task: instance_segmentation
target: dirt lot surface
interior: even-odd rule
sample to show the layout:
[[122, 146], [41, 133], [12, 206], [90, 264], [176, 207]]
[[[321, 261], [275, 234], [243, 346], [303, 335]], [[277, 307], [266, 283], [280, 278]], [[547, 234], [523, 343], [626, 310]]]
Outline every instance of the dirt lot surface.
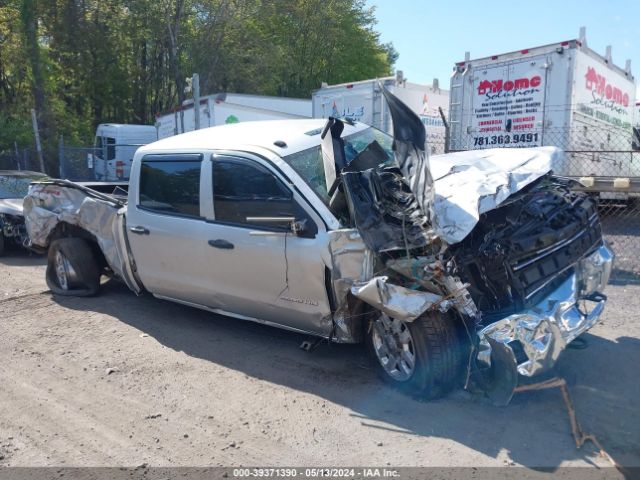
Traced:
[[[98, 298], [59, 298], [48, 292], [44, 282], [44, 258], [14, 252], [0, 262], [0, 466], [134, 466], [146, 463], [153, 466], [202, 465], [317, 466], [415, 465], [428, 466], [530, 466], [607, 465], [591, 444], [575, 449], [559, 390], [518, 394], [507, 408], [494, 407], [485, 400], [460, 390], [436, 402], [419, 402], [387, 388], [376, 379], [360, 346], [324, 345], [311, 354], [298, 349], [303, 336], [219, 316], [145, 296], [137, 297], [116, 281], [107, 282]], [[640, 466], [640, 286], [616, 285], [608, 289], [610, 301], [603, 322], [586, 335], [590, 348], [566, 351], [557, 369], [568, 380], [579, 420], [586, 431], [595, 434], [618, 463]]]

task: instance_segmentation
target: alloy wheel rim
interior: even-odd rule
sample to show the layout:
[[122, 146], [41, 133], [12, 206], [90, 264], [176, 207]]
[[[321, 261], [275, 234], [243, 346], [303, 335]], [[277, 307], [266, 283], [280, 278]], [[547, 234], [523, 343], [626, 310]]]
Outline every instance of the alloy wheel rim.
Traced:
[[400, 320], [391, 318], [383, 313], [373, 322], [372, 337], [374, 350], [380, 364], [388, 375], [396, 381], [406, 381], [410, 379], [415, 371], [416, 361], [415, 345], [410, 331], [406, 323]]
[[65, 256], [58, 250], [55, 257], [55, 270], [58, 283], [60, 287], [64, 290], [68, 290], [69, 286], [69, 282], [68, 281], [70, 266], [69, 262]]

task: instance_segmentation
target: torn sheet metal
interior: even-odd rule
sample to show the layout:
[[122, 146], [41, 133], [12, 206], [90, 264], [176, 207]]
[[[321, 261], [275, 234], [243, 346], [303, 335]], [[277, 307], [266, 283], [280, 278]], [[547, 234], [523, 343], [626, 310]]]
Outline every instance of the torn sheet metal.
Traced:
[[[387, 155], [381, 152], [380, 161], [381, 165], [371, 168], [357, 170], [351, 167], [342, 171], [342, 179], [351, 217], [368, 247], [377, 253], [396, 250], [407, 250], [426, 246], [433, 241], [434, 237], [430, 222], [433, 199], [433, 182], [430, 171], [425, 147], [426, 141], [426, 131], [418, 116], [383, 87], [383, 92], [391, 113], [394, 131], [394, 165], [384, 165]], [[358, 158], [351, 163], [359, 164]]]
[[388, 276], [376, 276], [365, 282], [355, 283], [350, 290], [353, 295], [386, 314], [395, 319], [409, 322], [414, 320], [432, 307], [448, 307], [449, 305], [439, 305], [444, 297], [436, 294], [417, 290], [413, 290], [400, 286], [388, 283]]
[[85, 189], [65, 186], [58, 182], [32, 184], [24, 201], [24, 211], [26, 227], [32, 244], [45, 248], [48, 247], [50, 235], [59, 223], [63, 222], [80, 227], [95, 236], [109, 266], [114, 273], [125, 281], [130, 288], [137, 293], [141, 291], [137, 283], [130, 278], [131, 269], [125, 247], [119, 240], [123, 238], [122, 231], [122, 217], [119, 213], [121, 202], [111, 201], [96, 192], [96, 196], [88, 196]]
[[436, 264], [435, 257], [416, 256], [418, 257], [403, 257], [390, 259], [386, 263], [386, 267], [400, 274], [418, 284], [428, 291], [434, 292], [438, 292], [442, 290], [439, 284], [433, 281], [434, 278], [432, 266]]
[[422, 122], [416, 113], [383, 87], [382, 91], [385, 98], [392, 118], [394, 142], [393, 146], [395, 161], [415, 198], [417, 205], [429, 222], [433, 215], [432, 211], [434, 203], [434, 184], [429, 163], [429, 158], [426, 147], [426, 131]]
[[352, 343], [356, 337], [356, 333], [351, 330], [354, 326], [349, 320], [350, 314], [348, 306], [348, 296], [354, 283], [367, 280], [373, 275], [374, 254], [366, 246], [357, 230], [353, 229], [342, 229], [328, 232], [330, 241], [330, 249], [332, 266], [331, 273], [331, 281], [335, 298], [335, 309], [333, 317], [336, 328], [336, 340], [345, 343]]
[[[518, 359], [517, 370], [520, 375], [530, 377], [548, 370], [552, 367], [566, 345], [595, 324], [603, 310], [606, 299], [603, 295], [595, 291], [586, 296], [580, 295], [582, 271], [579, 263], [576, 271], [552, 293], [534, 307], [521, 313], [514, 314], [487, 326], [480, 331], [480, 350], [477, 360], [488, 366], [492, 364], [493, 358], [492, 348], [488, 338], [498, 343], [501, 349], [509, 349], [512, 353], [513, 361], [517, 362], [512, 348], [517, 343], [524, 354], [524, 358]], [[599, 250], [590, 255], [582, 264], [598, 265], [603, 273], [609, 269], [613, 260], [613, 253], [605, 246], [601, 246]], [[591, 304], [591, 311], [583, 311], [587, 303]]]
[[449, 244], [460, 242], [471, 232], [477, 223], [481, 214], [496, 208], [509, 197], [563, 163], [565, 154], [554, 146], [522, 149], [515, 148], [468, 151], [430, 157], [430, 166], [435, 182], [435, 201], [433, 209], [433, 227], [437, 235]]
[[395, 167], [386, 167], [356, 172], [343, 172], [342, 177], [351, 216], [363, 239], [369, 248], [376, 252], [412, 249], [428, 245], [434, 238], [427, 219], [419, 208], [400, 171]]

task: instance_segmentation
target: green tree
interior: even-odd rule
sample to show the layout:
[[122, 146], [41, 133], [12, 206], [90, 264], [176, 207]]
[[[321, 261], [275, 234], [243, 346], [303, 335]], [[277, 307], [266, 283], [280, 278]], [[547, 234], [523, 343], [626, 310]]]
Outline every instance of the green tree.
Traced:
[[30, 108], [37, 108], [46, 157], [54, 172], [58, 136], [62, 134], [68, 143], [90, 143], [97, 124], [104, 122], [153, 124], [155, 115], [179, 105], [185, 98], [185, 78], [195, 72], [200, 73], [202, 94], [225, 91], [309, 98], [312, 90], [319, 88], [321, 82], [338, 83], [389, 75], [398, 55], [391, 44], [382, 44], [376, 31], [374, 11], [362, 0], [9, 0], [0, 5], [0, 151], [11, 151], [15, 141], [23, 148], [34, 145], [30, 124]]

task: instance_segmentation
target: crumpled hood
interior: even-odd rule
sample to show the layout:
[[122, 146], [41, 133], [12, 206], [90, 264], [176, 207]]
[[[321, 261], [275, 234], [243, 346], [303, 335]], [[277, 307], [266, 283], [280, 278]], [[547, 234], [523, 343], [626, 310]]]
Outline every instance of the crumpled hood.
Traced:
[[0, 214], [5, 214], [21, 216], [23, 215], [23, 199], [0, 199]]
[[477, 223], [480, 215], [497, 207], [510, 196], [556, 168], [563, 161], [564, 153], [555, 147], [538, 147], [536, 148], [509, 148], [468, 151], [434, 156], [430, 157], [430, 167], [434, 182], [435, 196], [432, 221], [435, 233], [449, 244], [460, 242], [471, 232]]

